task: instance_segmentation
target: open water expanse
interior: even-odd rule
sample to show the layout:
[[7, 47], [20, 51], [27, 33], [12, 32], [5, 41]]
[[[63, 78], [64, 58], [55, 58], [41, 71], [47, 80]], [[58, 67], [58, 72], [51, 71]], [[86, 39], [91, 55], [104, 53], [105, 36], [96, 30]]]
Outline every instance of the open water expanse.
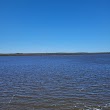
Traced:
[[62, 56], [64, 55], [58, 56], [5, 56], [1, 56], [0, 59], [0, 110], [110, 110], [110, 54], [98, 54], [96, 55], [80, 55]]

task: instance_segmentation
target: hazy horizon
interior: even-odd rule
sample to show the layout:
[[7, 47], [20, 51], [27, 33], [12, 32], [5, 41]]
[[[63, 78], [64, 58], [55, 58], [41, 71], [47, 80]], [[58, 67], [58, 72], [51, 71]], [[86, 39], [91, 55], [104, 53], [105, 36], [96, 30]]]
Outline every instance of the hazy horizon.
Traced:
[[93, 54], [91, 53], [95, 54], [99, 54], [98, 53], [100, 54], [103, 53], [101, 54], [106, 53], [110, 53], [110, 52], [35, 52], [31, 53], [33, 52], [28, 53], [24, 52], [25, 53], [20, 52], [14, 53], [15, 52], [11, 53], [5, 53], [7, 52], [3, 53], [0, 53], [1, 54], [84, 54], [82, 53], [87, 54]]

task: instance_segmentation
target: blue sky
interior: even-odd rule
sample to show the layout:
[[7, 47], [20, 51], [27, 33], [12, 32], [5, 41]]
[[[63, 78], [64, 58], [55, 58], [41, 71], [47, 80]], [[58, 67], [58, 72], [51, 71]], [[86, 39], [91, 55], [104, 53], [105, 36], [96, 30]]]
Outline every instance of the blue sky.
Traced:
[[109, 51], [110, 53], [110, 0], [0, 0], [0, 53], [6, 53], [27, 52], [104, 52]]

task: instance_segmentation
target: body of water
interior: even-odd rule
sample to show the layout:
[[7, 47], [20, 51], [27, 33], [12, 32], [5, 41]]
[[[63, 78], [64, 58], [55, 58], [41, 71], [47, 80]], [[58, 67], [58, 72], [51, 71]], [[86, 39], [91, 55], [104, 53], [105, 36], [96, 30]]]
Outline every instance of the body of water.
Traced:
[[99, 55], [80, 55], [62, 56], [64, 55], [58, 56], [5, 56], [1, 56], [0, 59], [0, 110], [110, 110], [110, 54], [101, 54]]

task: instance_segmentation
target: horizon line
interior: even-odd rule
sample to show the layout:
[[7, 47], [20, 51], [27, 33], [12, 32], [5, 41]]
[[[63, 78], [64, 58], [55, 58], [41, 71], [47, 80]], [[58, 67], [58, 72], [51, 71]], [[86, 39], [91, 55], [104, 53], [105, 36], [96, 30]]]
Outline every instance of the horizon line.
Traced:
[[85, 55], [98, 54], [110, 54], [110, 52], [57, 52], [51, 53], [53, 52], [49, 53], [0, 53], [0, 56], [36, 56], [49, 55]]

